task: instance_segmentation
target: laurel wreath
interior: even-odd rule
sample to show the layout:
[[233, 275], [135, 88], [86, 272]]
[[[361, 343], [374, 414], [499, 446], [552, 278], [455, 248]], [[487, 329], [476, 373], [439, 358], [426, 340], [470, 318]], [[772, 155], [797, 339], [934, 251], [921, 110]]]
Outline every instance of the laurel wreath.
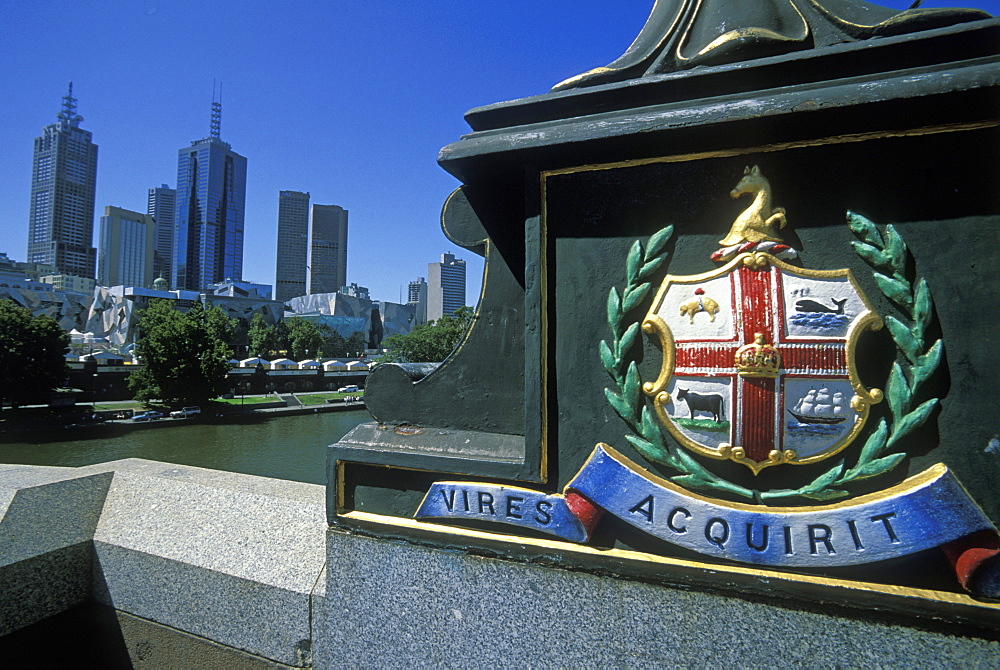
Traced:
[[708, 471], [689, 454], [666, 440], [641, 394], [641, 381], [636, 363], [630, 352], [640, 342], [638, 319], [625, 327], [625, 316], [633, 311], [644, 301], [651, 287], [649, 279], [666, 261], [665, 246], [673, 234], [673, 226], [668, 226], [651, 237], [645, 247], [637, 240], [630, 249], [626, 263], [627, 283], [621, 295], [615, 287], [610, 290], [607, 303], [607, 321], [613, 336], [610, 344], [602, 339], [599, 348], [602, 364], [615, 383], [615, 389], [605, 388], [605, 395], [610, 405], [635, 433], [624, 437], [645, 457], [682, 473], [669, 478], [675, 483], [689, 488], [725, 491], [743, 497], [765, 501], [794, 497], [803, 497], [823, 501], [849, 496], [849, 491], [839, 488], [849, 483], [882, 475], [896, 467], [906, 456], [904, 452], [886, 454], [904, 437], [925, 423], [939, 404], [939, 398], [931, 398], [912, 408], [920, 387], [938, 370], [944, 347], [940, 339], [928, 345], [927, 335], [932, 323], [934, 309], [926, 279], [907, 276], [908, 250], [904, 241], [892, 225], [887, 225], [883, 237], [872, 222], [860, 215], [848, 211], [847, 224], [862, 241], [851, 242], [857, 254], [875, 269], [873, 277], [881, 292], [899, 307], [910, 326], [894, 316], [885, 316], [885, 324], [906, 362], [894, 361], [885, 392], [891, 416], [882, 419], [868, 438], [854, 466], [848, 469], [844, 460], [800, 488], [759, 492], [734, 484]]
[[881, 292], [899, 308], [910, 325], [891, 315], [885, 317], [885, 324], [897, 347], [903, 353], [906, 363], [894, 362], [884, 394], [889, 404], [889, 420], [883, 418], [867, 440], [855, 465], [845, 471], [845, 462], [841, 462], [800, 489], [772, 491], [760, 494], [763, 500], [800, 496], [821, 500], [829, 500], [849, 495], [848, 491], [838, 488], [848, 483], [882, 475], [896, 467], [907, 455], [902, 452], [884, 455], [904, 437], [925, 423], [939, 404], [939, 398], [931, 398], [913, 408], [913, 401], [922, 385], [930, 378], [939, 366], [943, 352], [943, 345], [940, 338], [928, 346], [927, 335], [932, 323], [934, 308], [927, 282], [924, 278], [907, 278], [908, 249], [902, 238], [891, 224], [886, 226], [884, 235], [880, 235], [874, 223], [859, 214], [847, 212], [847, 221], [850, 228], [862, 240], [852, 242], [855, 252], [874, 269], [873, 277]]
[[706, 469], [685, 450], [665, 441], [661, 430], [653, 418], [641, 394], [641, 381], [636, 363], [629, 353], [639, 342], [639, 319], [625, 326], [625, 316], [635, 310], [644, 300], [650, 291], [651, 283], [648, 279], [663, 265], [667, 258], [665, 246], [673, 234], [673, 226], [667, 226], [649, 238], [646, 247], [638, 240], [632, 245], [626, 260], [627, 283], [622, 293], [612, 286], [607, 301], [607, 321], [613, 336], [610, 344], [604, 340], [599, 343], [599, 350], [602, 364], [614, 382], [616, 389], [604, 388], [605, 395], [610, 405], [635, 433], [624, 437], [646, 458], [665, 465], [681, 473], [669, 478], [676, 484], [691, 488], [721, 490], [752, 499], [753, 491], [718, 477]]

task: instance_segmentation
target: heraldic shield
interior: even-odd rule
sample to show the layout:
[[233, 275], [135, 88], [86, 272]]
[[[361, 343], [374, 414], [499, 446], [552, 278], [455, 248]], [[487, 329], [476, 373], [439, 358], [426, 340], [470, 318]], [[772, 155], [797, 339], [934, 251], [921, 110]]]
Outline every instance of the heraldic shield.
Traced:
[[766, 467], [781, 464], [810, 464], [830, 457], [849, 445], [864, 426], [871, 405], [882, 400], [882, 391], [863, 387], [855, 365], [855, 349], [862, 331], [880, 329], [883, 324], [849, 270], [811, 270], [794, 267], [772, 255], [761, 251], [741, 253], [716, 271], [687, 276], [666, 276], [643, 322], [643, 331], [660, 339], [664, 358], [657, 380], [643, 384], [643, 391], [652, 398], [657, 416], [678, 443], [703, 456], [743, 463], [756, 474]]

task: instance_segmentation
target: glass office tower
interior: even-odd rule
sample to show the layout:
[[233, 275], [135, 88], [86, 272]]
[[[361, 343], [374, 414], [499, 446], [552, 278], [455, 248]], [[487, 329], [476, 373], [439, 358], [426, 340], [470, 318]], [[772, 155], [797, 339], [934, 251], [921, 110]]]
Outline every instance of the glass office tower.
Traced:
[[173, 286], [180, 289], [199, 290], [227, 279], [242, 280], [246, 178], [247, 160], [220, 139], [221, 104], [214, 102], [210, 137], [195, 142], [179, 151], [175, 222], [173, 270]]

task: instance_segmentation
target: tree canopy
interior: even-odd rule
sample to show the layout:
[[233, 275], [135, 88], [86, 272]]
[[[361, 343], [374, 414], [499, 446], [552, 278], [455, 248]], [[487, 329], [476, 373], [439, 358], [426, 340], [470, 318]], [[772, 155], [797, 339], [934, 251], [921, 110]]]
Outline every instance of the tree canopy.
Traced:
[[381, 362], [408, 362], [413, 363], [440, 362], [446, 359], [464, 337], [474, 318], [474, 311], [469, 307], [462, 307], [452, 316], [445, 316], [438, 320], [419, 325], [407, 334], [390, 336], [382, 344], [388, 351], [380, 358]]
[[20, 306], [9, 300], [3, 299], [0, 303], [0, 408], [5, 401], [16, 407], [40, 397], [63, 383], [67, 374], [65, 358], [69, 348], [70, 338], [53, 318], [45, 316], [33, 316], [30, 310]]
[[178, 311], [169, 300], [151, 300], [149, 307], [141, 312], [138, 323], [139, 335], [135, 352], [143, 365], [130, 373], [129, 384], [139, 400], [160, 399], [166, 401], [203, 402], [214, 398], [228, 390], [227, 376], [231, 354], [230, 343], [235, 327], [235, 321], [231, 319], [218, 307], [207, 308], [199, 302], [185, 313]]
[[248, 333], [250, 355], [267, 358], [278, 355], [286, 355], [295, 360], [318, 357], [341, 357], [359, 355], [366, 349], [364, 333], [356, 332], [346, 339], [327, 325], [300, 318], [292, 318], [274, 325], [269, 324], [258, 314], [253, 317]]

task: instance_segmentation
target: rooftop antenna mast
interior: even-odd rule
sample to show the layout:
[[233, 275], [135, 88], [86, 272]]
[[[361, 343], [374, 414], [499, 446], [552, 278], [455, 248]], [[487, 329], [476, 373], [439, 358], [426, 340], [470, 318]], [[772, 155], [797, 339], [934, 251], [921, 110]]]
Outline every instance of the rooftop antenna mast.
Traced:
[[215, 81], [213, 78], [213, 90], [211, 116], [210, 129], [210, 137], [220, 139], [221, 131], [221, 112], [222, 108], [221, 99], [221, 92], [222, 86], [220, 82], [219, 87], [219, 101], [216, 101]]
[[75, 127], [79, 127], [79, 122], [83, 120], [81, 116], [77, 114], [77, 106], [76, 108], [77, 99], [73, 95], [73, 84], [71, 80], [68, 85], [68, 93], [62, 99], [62, 109], [57, 116], [60, 121]]

